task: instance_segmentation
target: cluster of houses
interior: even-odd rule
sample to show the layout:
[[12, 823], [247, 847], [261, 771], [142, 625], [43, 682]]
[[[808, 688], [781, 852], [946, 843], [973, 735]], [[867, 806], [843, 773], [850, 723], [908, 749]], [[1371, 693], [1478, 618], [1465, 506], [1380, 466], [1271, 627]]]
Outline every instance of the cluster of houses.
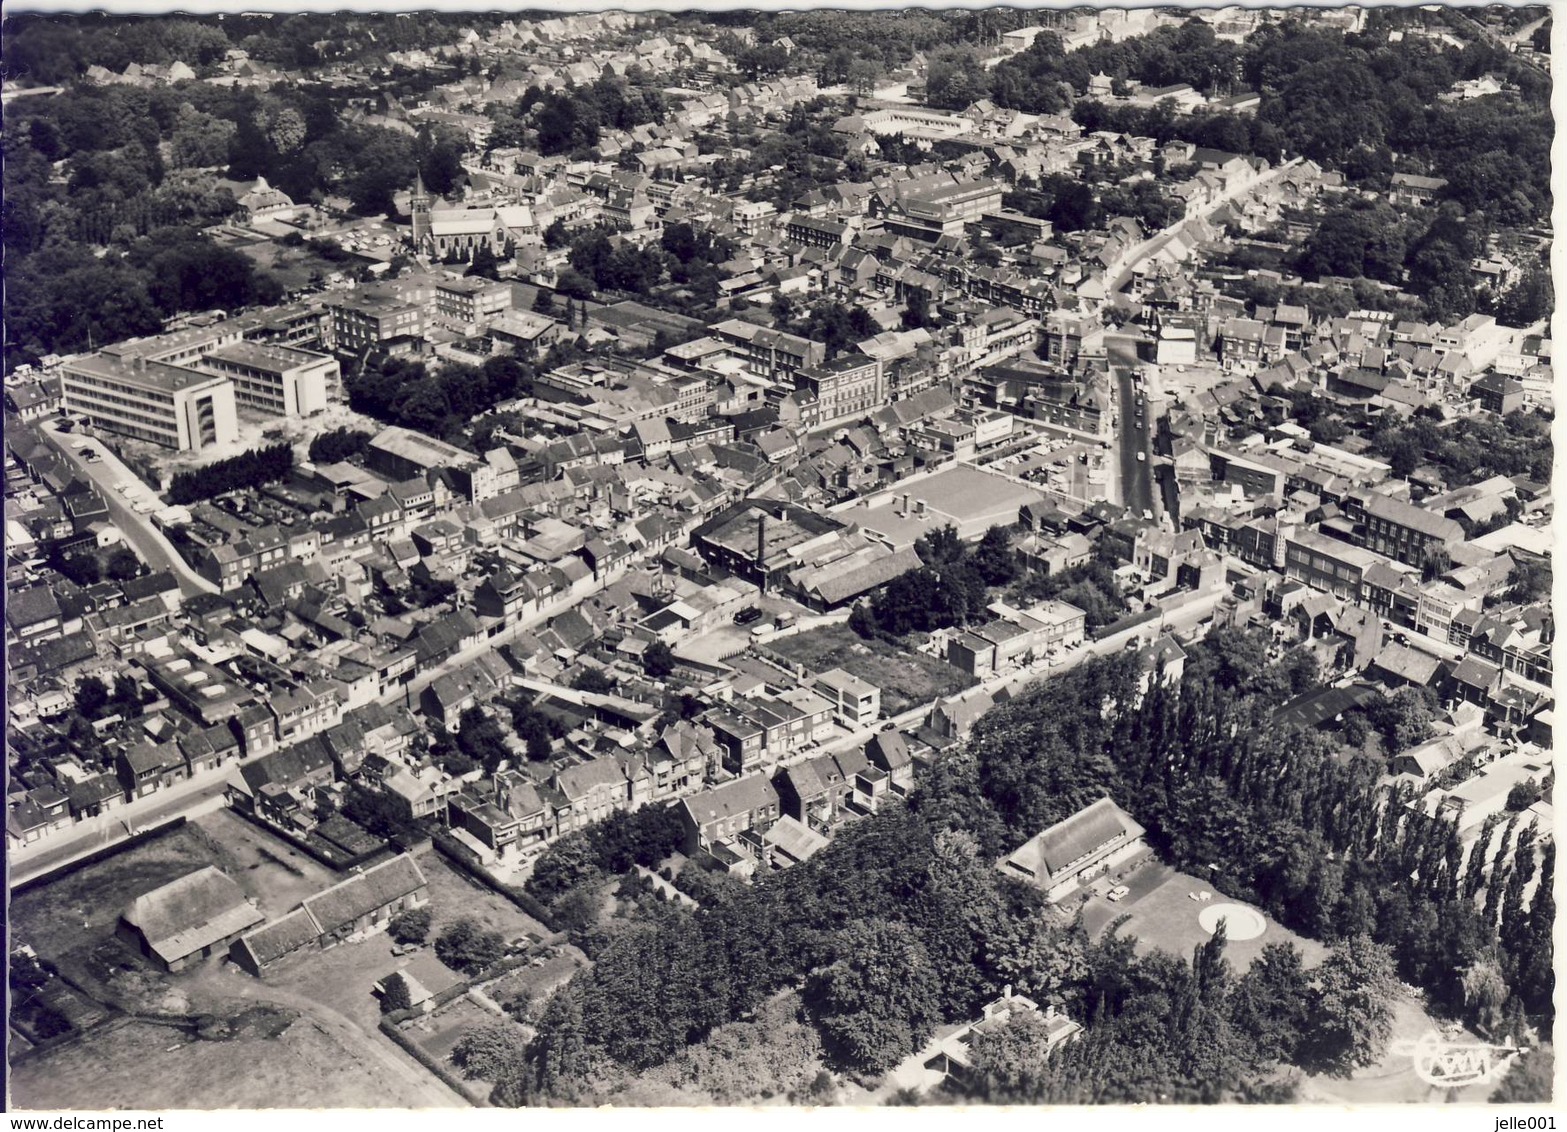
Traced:
[[[1553, 622], [1545, 600], [1497, 601], [1513, 573], [1549, 560], [1550, 487], [1516, 475], [1451, 486], [1430, 466], [1401, 479], [1355, 435], [1328, 445], [1287, 419], [1290, 395], [1309, 392], [1366, 421], [1508, 413], [1550, 404], [1550, 339], [1474, 315], [1450, 325], [1423, 325], [1365, 311], [1324, 319], [1299, 302], [1242, 302], [1190, 269], [1211, 249], [1289, 226], [1348, 190], [1332, 171], [1106, 131], [980, 102], [956, 114], [872, 98], [829, 124], [865, 172], [766, 201], [766, 173], [715, 187], [713, 131], [773, 127], [819, 92], [813, 76], [713, 85], [732, 63], [701, 37], [649, 34], [636, 15], [609, 13], [504, 24], [394, 61], [411, 66], [502, 54], [531, 68], [502, 82], [469, 75], [411, 101], [362, 97], [353, 115], [410, 132], [428, 123], [464, 131], [475, 151], [462, 200], [437, 199], [410, 170], [411, 269], [233, 318], [218, 317], [51, 365], [6, 388], [8, 836], [19, 847], [190, 782], [225, 780], [230, 804], [341, 868], [386, 854], [385, 841], [341, 814], [350, 786], [380, 795], [404, 822], [439, 825], [451, 850], [486, 868], [522, 868], [555, 839], [620, 810], [675, 805], [692, 855], [741, 875], [806, 859], [844, 822], [910, 790], [915, 763], [959, 741], [1022, 668], [1089, 643], [1085, 612], [1064, 601], [991, 605], [988, 619], [938, 640], [939, 655], [982, 687], [932, 705], [922, 723], [843, 743], [881, 722], [880, 689], [843, 668], [803, 673], [750, 658], [732, 620], [764, 598], [838, 615], [919, 563], [920, 536], [949, 524], [968, 540], [1005, 525], [1028, 569], [1055, 574], [1106, 556], [1136, 611], [1097, 638], [1136, 646], [1148, 672], [1175, 670], [1182, 610], [1280, 625], [1312, 647], [1343, 687], [1290, 709], [1300, 725], [1331, 728], [1369, 687], [1426, 686], [1448, 705], [1447, 730], [1390, 765], [1472, 826], [1548, 743]], [[470, 363], [509, 352], [538, 363], [557, 342], [584, 343], [588, 357], [541, 370], [481, 452], [389, 426], [347, 461], [297, 465], [286, 480], [146, 517], [121, 509], [39, 430], [47, 417], [69, 413], [159, 481], [158, 452], [233, 448], [245, 426], [313, 413], [342, 398], [340, 366], [371, 353]], [[680, 223], [729, 242], [711, 318], [694, 319], [677, 283], [566, 313], [532, 301], [569, 269], [569, 250], [544, 236], [555, 224], [612, 227], [614, 248], [650, 246]], [[487, 145], [485, 107], [634, 70], [684, 75], [663, 122], [604, 132], [591, 161]], [[1004, 203], [1012, 189], [1049, 173], [1154, 180], [1185, 215], [1161, 234], [1126, 216], [1069, 235]], [[1107, 313], [1136, 348], [1154, 443], [1150, 466], [1180, 505], [1140, 516], [1093, 497], [1125, 418], [1105, 336]], [[189, 882], [213, 908], [201, 948], [238, 945], [256, 969], [387, 906], [341, 918], [306, 906], [260, 931], [215, 878]], [[428, 750], [471, 713], [539, 713], [549, 752], [511, 735], [506, 766], [448, 772]], [[1114, 853], [1108, 817], [1045, 834], [1012, 864], [1053, 893]], [[79, 586], [49, 562], [116, 546], [124, 528], [176, 550], [187, 568]], [[865, 314], [858, 340], [829, 346], [799, 333], [788, 312], [828, 298]], [[1099, 13], [1052, 29], [1076, 45], [1146, 32], [1154, 13]], [[260, 180], [244, 198], [245, 223], [290, 227], [293, 202]], [[1117, 87], [1100, 74], [1094, 97], [1196, 109], [1196, 91]], [[1397, 207], [1430, 205], [1446, 182], [1405, 171], [1387, 191]], [[154, 902], [125, 919], [151, 955], [173, 935]], [[268, 72], [232, 51], [208, 81], [260, 85]], [[681, 644], [725, 629], [740, 638], [726, 657], [681, 655]], [[1038, 477], [1006, 462], [1045, 444], [1071, 443]], [[893, 168], [877, 158], [893, 139], [944, 158]], [[1504, 291], [1521, 268], [1496, 250], [1474, 269]], [[484, 251], [500, 259], [499, 280], [441, 270]], [[91, 678], [117, 693], [105, 710], [80, 714], [76, 692]], [[94, 81], [188, 82], [172, 65]], [[1221, 35], [1246, 36], [1253, 16], [1233, 9], [1210, 20]], [[651, 677], [645, 658], [675, 647], [674, 675]], [[696, 702], [676, 721], [664, 709], [678, 688]], [[354, 86], [355, 68], [330, 64], [332, 81]], [[1281, 291], [1299, 280], [1253, 271]]]

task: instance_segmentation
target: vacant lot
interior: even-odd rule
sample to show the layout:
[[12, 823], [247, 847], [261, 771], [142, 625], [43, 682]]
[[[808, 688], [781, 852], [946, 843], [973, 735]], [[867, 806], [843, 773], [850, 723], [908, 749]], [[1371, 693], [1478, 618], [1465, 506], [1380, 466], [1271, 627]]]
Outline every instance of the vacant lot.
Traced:
[[224, 869], [258, 905], [270, 921], [298, 907], [305, 898], [338, 882], [343, 877], [274, 836], [227, 809], [222, 809], [198, 819], [197, 823], [205, 834], [221, 847], [227, 861]]
[[833, 668], [842, 668], [880, 688], [883, 710], [890, 717], [909, 709], [955, 693], [973, 684], [974, 680], [941, 660], [908, 651], [883, 641], [865, 641], [845, 625], [832, 625], [806, 631], [768, 644], [765, 650], [818, 674]]
[[211, 863], [238, 879], [235, 859], [196, 823], [187, 826], [15, 897], [9, 908], [11, 939], [31, 945], [44, 957], [51, 958], [112, 937], [122, 910], [135, 898]]
[[[410, 1107], [430, 1104], [427, 1094], [410, 1081], [401, 1079], [382, 1061], [347, 1047], [316, 1021], [287, 1012], [265, 1011], [230, 1041], [194, 1040], [180, 1031], [137, 1023], [107, 1028], [78, 1043], [13, 1067], [10, 1079], [13, 1105], [25, 1109], [140, 1110], [297, 1107], [326, 1108]], [[283, 1031], [271, 1036], [286, 1021]]]
[[[1118, 934], [1137, 937], [1140, 952], [1157, 948], [1182, 958], [1189, 957], [1196, 946], [1212, 937], [1198, 921], [1204, 902], [1190, 898], [1192, 893], [1213, 892], [1212, 902], [1230, 902], [1206, 883], [1161, 864], [1148, 864], [1125, 882], [1131, 893], [1117, 904], [1099, 896], [1091, 896], [1084, 908], [1084, 926], [1094, 935], [1123, 914], [1129, 918]], [[1316, 966], [1327, 953], [1321, 943], [1302, 937], [1267, 918], [1267, 929], [1258, 937], [1248, 940], [1229, 939], [1224, 954], [1237, 971], [1244, 972], [1269, 943], [1291, 941], [1302, 954], [1306, 967]]]

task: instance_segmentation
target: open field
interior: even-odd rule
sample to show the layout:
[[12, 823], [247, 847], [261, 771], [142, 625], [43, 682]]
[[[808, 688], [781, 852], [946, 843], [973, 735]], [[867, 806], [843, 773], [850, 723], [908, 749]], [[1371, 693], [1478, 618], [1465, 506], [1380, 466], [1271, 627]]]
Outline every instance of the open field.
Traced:
[[838, 666], [880, 688], [884, 714], [892, 716], [971, 686], [976, 681], [952, 666], [932, 657], [908, 651], [882, 641], [865, 641], [845, 625], [831, 625], [810, 630], [769, 643], [765, 650], [819, 674]]
[[134, 898], [212, 863], [234, 876], [238, 873], [224, 848], [197, 824], [192, 824], [12, 898], [9, 914], [12, 940], [33, 946], [42, 957], [51, 958], [112, 937], [121, 912]]
[[342, 876], [225, 808], [199, 818], [197, 825], [225, 850], [225, 870], [258, 905], [270, 921], [296, 908], [306, 898], [339, 881]]
[[[250, 1026], [230, 1041], [194, 1040], [179, 1031], [138, 1022], [104, 1029], [84, 1040], [14, 1067], [11, 1074], [12, 1104], [22, 1109], [240, 1109], [293, 1107], [328, 1108], [413, 1107], [430, 1103], [421, 1088], [393, 1073], [386, 1064], [344, 1044], [317, 1021], [288, 1012], [260, 1011], [251, 1014], [271, 1023]], [[282, 1033], [270, 1034], [286, 1020]]]
[[[1091, 935], [1096, 935], [1119, 916], [1130, 916], [1118, 934], [1137, 937], [1140, 953], [1157, 948], [1184, 959], [1212, 936], [1199, 924], [1199, 914], [1205, 903], [1190, 899], [1191, 892], [1214, 891], [1210, 885], [1158, 863], [1145, 866], [1124, 882], [1131, 891], [1121, 902], [1113, 903], [1101, 896], [1092, 895], [1084, 907], [1084, 925]], [[1328, 953], [1321, 943], [1300, 936], [1269, 919], [1262, 934], [1250, 940], [1229, 939], [1224, 954], [1238, 973], [1247, 969], [1269, 943], [1290, 941], [1300, 950], [1307, 968], [1317, 965]], [[1231, 902], [1215, 892], [1210, 903]], [[1063, 901], [1063, 907], [1072, 907], [1069, 901]]]

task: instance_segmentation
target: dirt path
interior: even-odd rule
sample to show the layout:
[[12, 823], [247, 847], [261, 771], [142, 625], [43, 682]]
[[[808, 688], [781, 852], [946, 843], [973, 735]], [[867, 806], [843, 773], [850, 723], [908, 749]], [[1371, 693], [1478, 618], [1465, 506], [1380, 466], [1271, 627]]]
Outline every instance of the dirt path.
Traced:
[[294, 1009], [317, 1024], [351, 1054], [358, 1053], [375, 1062], [396, 1080], [407, 1082], [419, 1095], [418, 1107], [439, 1108], [470, 1108], [472, 1103], [448, 1087], [420, 1064], [377, 1034], [371, 1034], [339, 1012], [317, 1001], [273, 985], [258, 981], [225, 966], [199, 975], [205, 989], [216, 995], [248, 1002], [273, 1003]]

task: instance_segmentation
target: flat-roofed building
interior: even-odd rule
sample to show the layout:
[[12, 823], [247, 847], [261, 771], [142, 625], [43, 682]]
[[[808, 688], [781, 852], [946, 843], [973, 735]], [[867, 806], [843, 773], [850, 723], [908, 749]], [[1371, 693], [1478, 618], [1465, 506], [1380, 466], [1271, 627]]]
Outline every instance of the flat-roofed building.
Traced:
[[198, 450], [238, 440], [235, 386], [228, 377], [153, 360], [139, 354], [105, 351], [65, 364], [61, 369], [62, 398], [66, 412], [87, 417], [96, 427], [182, 451]]
[[405, 297], [383, 296], [346, 296], [335, 299], [329, 304], [333, 342], [339, 351], [356, 354], [371, 348], [391, 348], [401, 340], [421, 339], [428, 328], [430, 305], [420, 294]]
[[849, 728], [860, 728], [873, 724], [880, 715], [880, 688], [838, 667], [816, 676], [815, 687], [833, 705], [834, 715], [838, 722]]
[[235, 400], [238, 407], [274, 416], [302, 416], [326, 409], [328, 389], [340, 379], [339, 363], [333, 357], [297, 348], [249, 342], [239, 342], [224, 346], [205, 355], [197, 365], [200, 370], [228, 377], [233, 384]]
[[479, 278], [465, 277], [439, 282], [435, 288], [435, 304], [437, 321], [464, 326], [487, 322], [512, 308], [512, 293], [510, 284]]

